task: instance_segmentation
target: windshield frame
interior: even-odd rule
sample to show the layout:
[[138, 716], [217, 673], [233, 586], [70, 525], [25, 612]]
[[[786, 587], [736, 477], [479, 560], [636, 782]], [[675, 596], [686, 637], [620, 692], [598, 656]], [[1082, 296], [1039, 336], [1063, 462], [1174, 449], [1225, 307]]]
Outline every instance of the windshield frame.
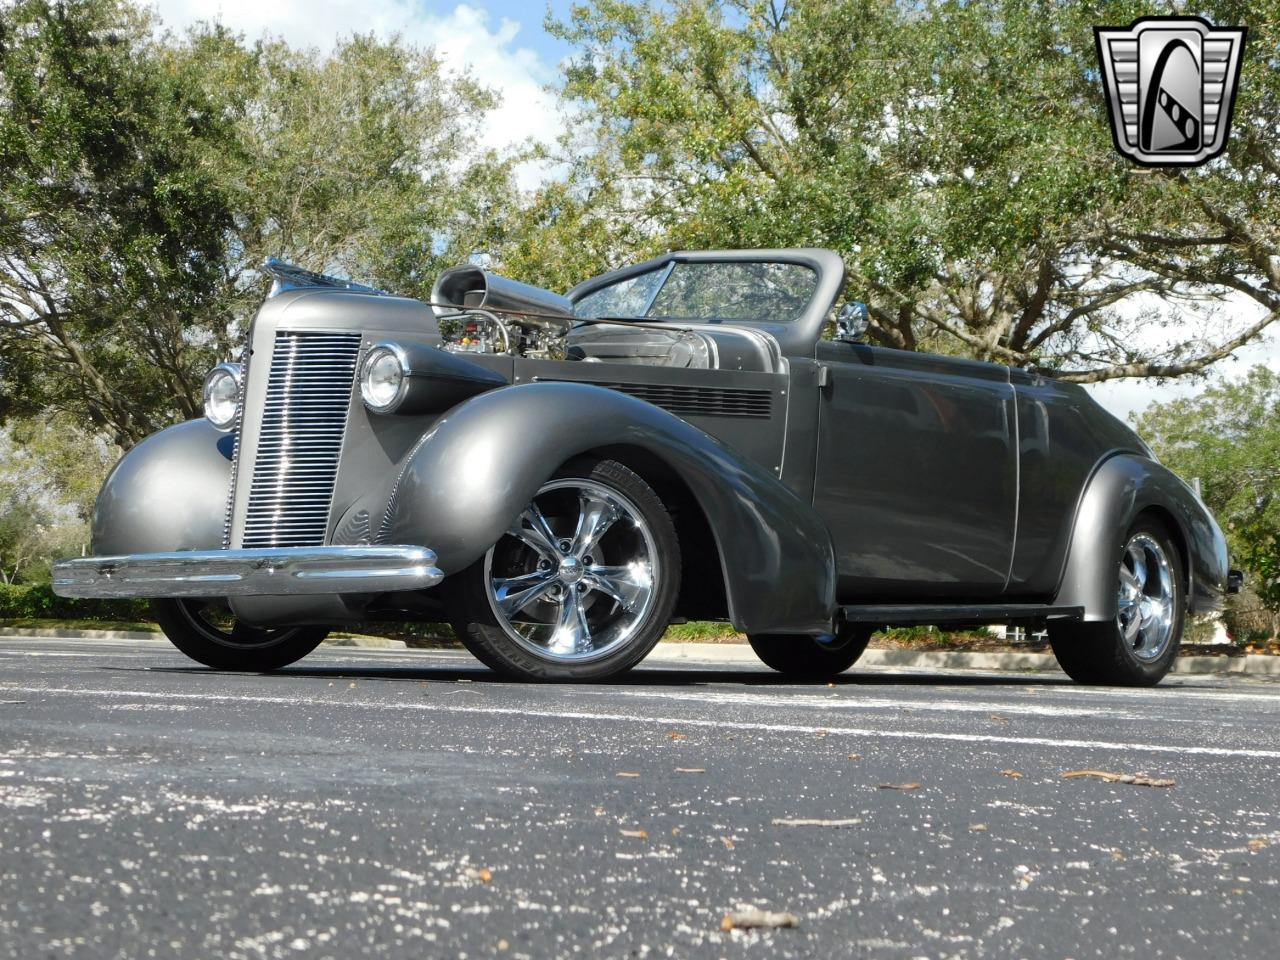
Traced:
[[[641, 316], [607, 317], [616, 321], [679, 326], [717, 325], [750, 327], [768, 332], [778, 341], [784, 356], [814, 356], [822, 325], [844, 286], [845, 272], [843, 259], [833, 250], [817, 248], [721, 251], [677, 251], [585, 280], [568, 291], [566, 295], [573, 303], [601, 289], [646, 273], [665, 270], [667, 277], [678, 263], [749, 263], [754, 262], [795, 264], [811, 268], [817, 277], [814, 290], [807, 304], [796, 319], [787, 321], [696, 319], [666, 320]], [[651, 300], [655, 300], [666, 280], [664, 275]]]

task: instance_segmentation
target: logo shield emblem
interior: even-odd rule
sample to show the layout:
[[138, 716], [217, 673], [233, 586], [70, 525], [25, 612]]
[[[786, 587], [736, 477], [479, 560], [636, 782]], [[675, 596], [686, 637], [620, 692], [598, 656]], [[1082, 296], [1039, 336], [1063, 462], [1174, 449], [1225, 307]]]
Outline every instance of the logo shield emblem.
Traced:
[[1140, 164], [1152, 166], [1194, 166], [1220, 155], [1225, 148], [1239, 75], [1246, 27], [1216, 28], [1201, 18], [1143, 17], [1127, 28], [1095, 26], [1095, 36], [1116, 150]]

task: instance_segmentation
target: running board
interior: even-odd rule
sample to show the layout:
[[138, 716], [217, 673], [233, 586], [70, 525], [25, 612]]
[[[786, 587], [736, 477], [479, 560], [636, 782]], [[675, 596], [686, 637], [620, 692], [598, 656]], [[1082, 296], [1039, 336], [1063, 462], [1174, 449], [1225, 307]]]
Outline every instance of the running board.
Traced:
[[845, 622], [871, 624], [882, 626], [898, 626], [954, 624], [979, 625], [1037, 622], [1053, 619], [1082, 620], [1085, 613], [1082, 606], [1061, 606], [1030, 604], [913, 604], [909, 605], [850, 605], [839, 608]]

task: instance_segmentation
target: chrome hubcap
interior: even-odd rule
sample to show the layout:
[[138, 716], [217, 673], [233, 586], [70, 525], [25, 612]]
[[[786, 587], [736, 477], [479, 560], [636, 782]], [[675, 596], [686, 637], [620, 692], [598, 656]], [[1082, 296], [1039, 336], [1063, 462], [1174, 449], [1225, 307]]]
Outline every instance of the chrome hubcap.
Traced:
[[654, 540], [638, 509], [625, 496], [599, 482], [583, 479], [562, 479], [545, 484], [507, 532], [486, 554], [484, 571], [491, 607], [504, 631], [519, 645], [543, 657], [576, 662], [600, 658], [625, 645], [640, 627], [654, 602], [659, 571]]
[[1176, 590], [1172, 565], [1163, 547], [1148, 534], [1140, 533], [1129, 539], [1120, 563], [1117, 624], [1125, 641], [1139, 660], [1154, 661], [1167, 651], [1171, 638], [1175, 619]]

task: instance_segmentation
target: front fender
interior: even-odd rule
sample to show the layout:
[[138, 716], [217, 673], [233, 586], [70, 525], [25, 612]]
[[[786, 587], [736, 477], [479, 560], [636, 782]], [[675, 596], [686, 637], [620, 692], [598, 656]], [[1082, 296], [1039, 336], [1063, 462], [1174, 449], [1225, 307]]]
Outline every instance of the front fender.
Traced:
[[92, 551], [98, 555], [213, 549], [222, 547], [224, 518], [229, 496], [234, 436], [216, 430], [206, 419], [199, 419], [175, 425], [150, 436], [129, 451], [110, 472], [97, 498], [91, 524]]
[[1086, 621], [1114, 620], [1117, 612], [1116, 568], [1126, 533], [1140, 513], [1154, 508], [1171, 520], [1185, 556], [1188, 577], [1184, 584], [1190, 612], [1209, 613], [1222, 609], [1228, 570], [1227, 544], [1219, 526], [1197, 496], [1172, 472], [1152, 459], [1126, 454], [1111, 456], [1098, 467], [1087, 485], [1077, 510], [1072, 537], [1056, 604], [1084, 607]]
[[632, 446], [653, 454], [675, 470], [688, 486], [708, 520], [721, 555], [730, 619], [739, 630], [754, 632], [822, 632], [830, 629], [835, 607], [835, 563], [831, 536], [818, 515], [769, 472], [672, 414], [632, 397], [593, 385], [569, 383], [532, 383], [484, 393], [455, 407], [430, 430], [408, 461], [392, 498], [388, 542], [429, 544], [445, 574], [457, 573], [478, 559], [498, 540], [555, 470], [573, 457], [601, 447]]

